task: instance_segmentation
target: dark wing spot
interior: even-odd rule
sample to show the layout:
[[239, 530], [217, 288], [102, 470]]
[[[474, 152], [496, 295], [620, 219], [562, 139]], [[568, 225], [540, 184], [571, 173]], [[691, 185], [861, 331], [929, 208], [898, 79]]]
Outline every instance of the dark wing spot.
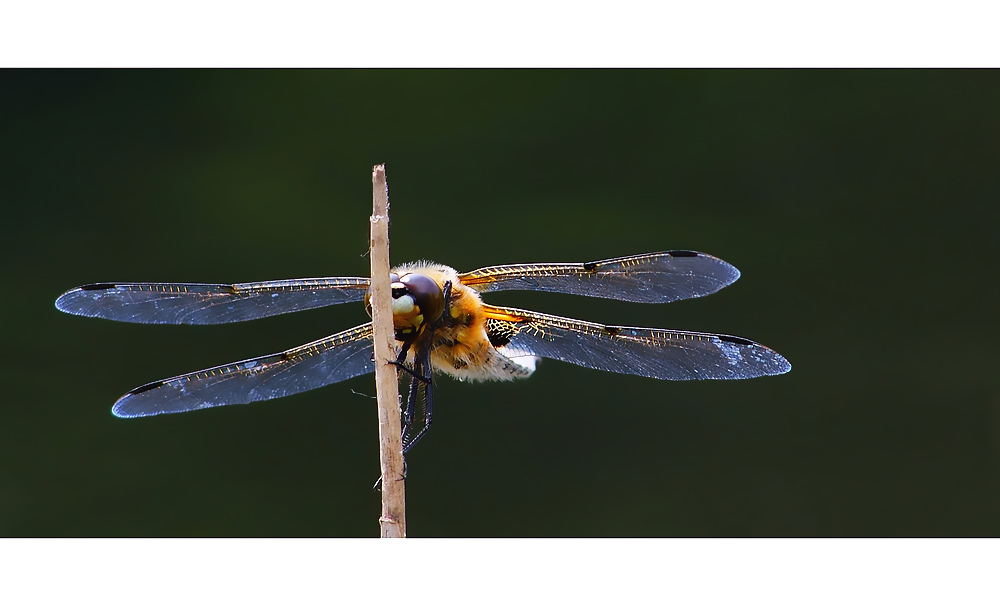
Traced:
[[84, 291], [101, 290], [108, 290], [117, 288], [116, 284], [100, 283], [92, 284], [81, 286], [80, 290]]
[[510, 338], [504, 335], [501, 335], [496, 333], [488, 332], [487, 335], [490, 342], [493, 347], [496, 348], [502, 347], [508, 345], [510, 342]]
[[738, 337], [720, 335], [718, 338], [722, 341], [727, 342], [734, 343], [740, 345], [751, 346], [756, 344], [749, 340]]
[[604, 326], [604, 329], [607, 334], [611, 336], [617, 336], [621, 331], [621, 327], [609, 326]]
[[596, 272], [597, 267], [597, 263], [595, 262], [588, 262], [583, 264], [583, 267], [585, 271], [592, 273]]
[[509, 324], [492, 319], [487, 319], [486, 326], [486, 332], [489, 341], [494, 348], [502, 347], [509, 344], [514, 332]]
[[128, 395], [134, 395], [160, 387], [166, 384], [166, 382], [161, 380], [159, 381], [152, 382], [134, 389], [130, 391]]
[[676, 250], [678, 251], [668, 251], [667, 254], [673, 257], [695, 257], [699, 256], [699, 253], [692, 251]]

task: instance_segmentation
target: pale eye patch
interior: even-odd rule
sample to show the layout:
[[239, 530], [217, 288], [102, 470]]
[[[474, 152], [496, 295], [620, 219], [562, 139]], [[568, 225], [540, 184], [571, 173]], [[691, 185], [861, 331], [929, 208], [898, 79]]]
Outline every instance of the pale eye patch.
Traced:
[[392, 304], [392, 310], [393, 314], [406, 314], [412, 312], [415, 306], [413, 296], [408, 295], [393, 299]]

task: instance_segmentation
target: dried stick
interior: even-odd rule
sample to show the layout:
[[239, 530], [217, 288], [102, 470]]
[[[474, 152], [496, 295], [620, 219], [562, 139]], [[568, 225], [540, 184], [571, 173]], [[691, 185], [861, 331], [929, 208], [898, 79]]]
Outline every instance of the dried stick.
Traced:
[[380, 520], [381, 538], [405, 538], [405, 488], [397, 371], [388, 361], [396, 359], [396, 351], [392, 315], [388, 231], [389, 218], [387, 184], [384, 164], [373, 167], [373, 214], [371, 218], [370, 258], [371, 262], [371, 294], [370, 301], [372, 309], [375, 369], [379, 425], [380, 460], [382, 493], [382, 511]]

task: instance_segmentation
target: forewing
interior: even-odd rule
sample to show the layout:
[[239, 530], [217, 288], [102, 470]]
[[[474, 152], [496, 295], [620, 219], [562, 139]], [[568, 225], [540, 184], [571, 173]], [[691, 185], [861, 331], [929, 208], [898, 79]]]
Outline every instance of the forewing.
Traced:
[[486, 328], [490, 341], [497, 350], [507, 357], [533, 355], [555, 359], [598, 370], [672, 380], [715, 379], [745, 379], [788, 372], [791, 366], [780, 354], [764, 346], [742, 338], [716, 334], [604, 325], [517, 309], [484, 306], [487, 319]]
[[224, 365], [144, 385], [131, 391], [116, 402], [112, 410], [116, 416], [128, 418], [182, 412], [218, 406], [241, 404], [283, 397], [345, 380], [374, 371], [371, 322], [287, 351]]
[[342, 278], [297, 279], [233, 284], [163, 283], [106, 283], [86, 285], [68, 291], [57, 299], [56, 307], [65, 313], [135, 323], [162, 324], [219, 324], [237, 322], [331, 305], [362, 300], [369, 284], [369, 278], [348, 277]]
[[458, 276], [462, 283], [480, 292], [490, 292], [504, 290], [530, 290], [563, 293], [647, 303], [663, 303], [708, 295], [738, 280], [740, 273], [735, 267], [713, 256], [693, 251], [666, 251], [584, 263], [506, 265], [482, 268]]

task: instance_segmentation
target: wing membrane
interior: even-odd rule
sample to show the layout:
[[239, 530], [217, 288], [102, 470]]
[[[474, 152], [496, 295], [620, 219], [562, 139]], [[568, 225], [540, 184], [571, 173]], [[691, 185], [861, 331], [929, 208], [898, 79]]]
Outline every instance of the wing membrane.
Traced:
[[562, 293], [647, 303], [664, 303], [711, 294], [732, 283], [739, 278], [740, 273], [735, 267], [711, 255], [690, 251], [668, 251], [583, 263], [503, 265], [478, 269], [458, 276], [462, 283], [483, 293], [504, 290], [530, 290]]
[[362, 300], [369, 284], [369, 278], [347, 277], [340, 278], [296, 279], [232, 284], [152, 283], [92, 284], [72, 289], [57, 298], [56, 306], [59, 310], [76, 315], [95, 317], [126, 322], [156, 324], [220, 324], [244, 321], [331, 305]]
[[604, 325], [517, 309], [484, 306], [487, 318], [486, 329], [491, 342], [498, 351], [509, 358], [532, 355], [555, 359], [593, 369], [671, 380], [716, 379], [745, 379], [788, 372], [791, 366], [781, 355], [764, 346], [742, 338], [716, 334]]
[[374, 371], [371, 322], [286, 351], [220, 366], [144, 385], [131, 391], [116, 402], [111, 411], [117, 416], [128, 418], [182, 412], [218, 406], [241, 404], [283, 397], [345, 380]]

